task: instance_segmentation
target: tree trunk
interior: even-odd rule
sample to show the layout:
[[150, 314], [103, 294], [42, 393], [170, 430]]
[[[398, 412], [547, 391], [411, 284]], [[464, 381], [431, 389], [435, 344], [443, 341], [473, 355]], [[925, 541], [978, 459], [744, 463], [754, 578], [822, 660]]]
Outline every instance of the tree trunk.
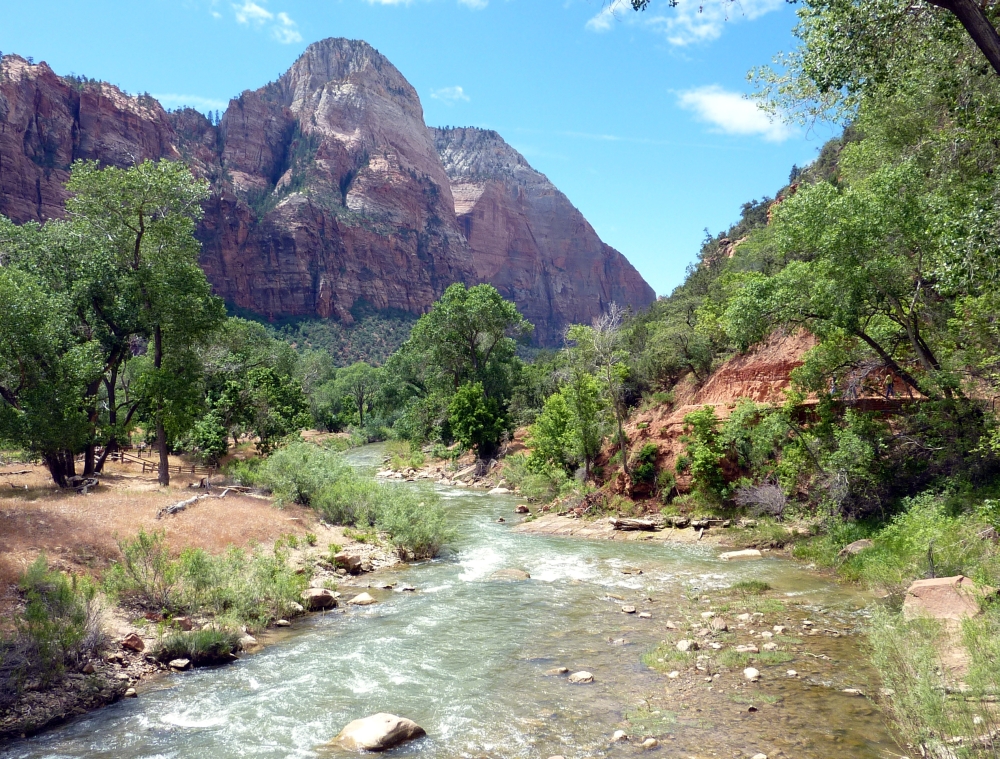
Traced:
[[[168, 486], [170, 481], [169, 464], [166, 436], [163, 417], [163, 398], [157, 398], [156, 419], [156, 444], [159, 455], [158, 483], [164, 486]], [[160, 326], [156, 325], [154, 329], [154, 368], [158, 371], [162, 366], [163, 351], [162, 342], [162, 331]]]
[[90, 476], [95, 472], [96, 448], [95, 444], [91, 442], [86, 446], [85, 453], [84, 471], [83, 476]]
[[118, 411], [116, 403], [117, 366], [112, 366], [110, 379], [105, 378], [105, 384], [108, 400], [109, 426], [112, 432], [105, 446], [102, 454], [94, 468], [94, 473], [101, 473], [109, 454], [114, 452], [117, 448], [117, 438], [116, 434], [118, 419]]
[[981, 6], [974, 0], [927, 0], [932, 4], [947, 10], [956, 16], [997, 74], [1000, 74], [1000, 36], [989, 20]]
[[43, 455], [43, 460], [54, 482], [58, 487], [63, 488], [67, 487], [67, 475], [65, 469], [65, 465], [61, 453], [49, 453]]

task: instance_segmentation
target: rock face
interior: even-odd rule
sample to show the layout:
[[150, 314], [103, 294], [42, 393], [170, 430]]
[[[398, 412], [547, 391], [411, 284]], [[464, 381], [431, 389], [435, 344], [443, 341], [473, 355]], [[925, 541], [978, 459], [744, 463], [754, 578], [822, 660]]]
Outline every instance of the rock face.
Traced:
[[356, 720], [348, 724], [330, 744], [352, 751], [383, 751], [408, 741], [424, 736], [426, 733], [424, 729], [411, 720], [386, 713], [379, 713], [366, 718]]
[[612, 302], [641, 308], [655, 301], [655, 293], [621, 253], [602, 242], [593, 228], [563, 194], [494, 131], [471, 128], [431, 129], [437, 149], [449, 177], [457, 218], [472, 250], [475, 275], [479, 281], [490, 282], [507, 298], [516, 302], [529, 320], [536, 324], [537, 337], [545, 344], [556, 344], [562, 336], [562, 330], [568, 323], [589, 323]]
[[191, 109], [168, 113], [150, 96], [132, 97], [107, 84], [58, 77], [46, 64], [30, 65], [18, 56], [5, 56], [0, 67], [0, 213], [19, 223], [61, 216], [66, 195], [64, 185], [73, 160], [88, 159], [122, 167], [146, 158], [184, 160], [213, 187], [198, 234], [203, 245], [202, 264], [217, 293], [232, 305], [268, 317], [332, 317], [351, 324], [356, 305], [421, 313], [453, 282], [489, 282], [517, 304], [537, 328], [536, 341], [554, 345], [569, 322], [588, 322], [612, 301], [639, 307], [652, 303], [654, 293], [622, 256], [604, 244], [571, 203], [494, 133], [477, 130], [427, 130], [418, 94], [394, 66], [366, 42], [330, 38], [311, 45], [279, 80], [233, 99], [218, 126]]

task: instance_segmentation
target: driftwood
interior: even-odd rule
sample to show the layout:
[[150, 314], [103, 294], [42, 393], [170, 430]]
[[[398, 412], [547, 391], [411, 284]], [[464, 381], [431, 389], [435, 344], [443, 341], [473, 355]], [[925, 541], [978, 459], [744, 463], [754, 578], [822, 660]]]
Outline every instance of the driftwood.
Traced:
[[31, 473], [31, 470], [19, 470], [15, 471], [5, 472], [0, 472], [0, 476], [13, 476], [26, 475]]
[[652, 531], [660, 528], [663, 526], [652, 520], [646, 519], [620, 518], [611, 518], [610, 523], [615, 530], [628, 531]]
[[201, 500], [212, 498], [217, 499], [222, 499], [230, 492], [230, 488], [226, 488], [220, 495], [202, 495], [193, 497], [176, 503], [170, 506], [162, 508], [157, 511], [156, 518], [160, 519], [164, 516], [174, 514], [184, 510], [189, 506]]
[[99, 479], [92, 477], [83, 477], [78, 475], [68, 478], [67, 485], [68, 489], [75, 490], [78, 494], [87, 495], [90, 489], [95, 488], [99, 485]]

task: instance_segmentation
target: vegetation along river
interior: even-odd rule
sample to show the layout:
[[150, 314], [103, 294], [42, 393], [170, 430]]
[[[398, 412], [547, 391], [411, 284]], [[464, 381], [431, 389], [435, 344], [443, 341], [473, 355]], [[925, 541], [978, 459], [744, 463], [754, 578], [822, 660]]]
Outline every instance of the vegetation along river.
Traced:
[[[308, 618], [281, 641], [230, 666], [176, 674], [155, 682], [139, 695], [6, 749], [4, 759], [39, 757], [137, 758], [200, 757], [309, 757], [329, 755], [321, 746], [353, 719], [384, 710], [411, 718], [426, 728], [428, 737], [395, 750], [394, 754], [428, 757], [624, 757], [644, 755], [672, 757], [866, 757], [883, 757], [894, 745], [878, 709], [868, 699], [842, 690], [868, 686], [857, 635], [846, 633], [861, 622], [861, 598], [783, 559], [726, 563], [709, 546], [591, 541], [520, 534], [512, 530], [514, 498], [427, 484], [401, 483], [401, 487], [438, 488], [461, 535], [451, 551], [439, 559], [379, 575], [380, 580], [416, 586], [416, 592], [373, 589], [378, 605]], [[670, 652], [679, 633], [665, 627], [669, 619], [683, 632], [734, 582], [752, 577], [767, 581], [785, 608], [775, 614], [793, 630], [805, 619], [842, 634], [783, 639], [792, 661], [760, 667], [761, 682], [746, 683], [741, 667], [720, 670], [710, 663], [664, 661], [659, 673], [641, 661], [663, 641]], [[559, 667], [593, 672], [595, 682], [578, 686], [546, 671]], [[522, 568], [531, 573], [528, 582], [502, 582], [489, 577], [502, 568]], [[375, 465], [382, 460], [379, 446], [369, 446], [350, 454], [355, 464]], [[651, 619], [621, 612], [623, 603], [651, 613]], [[612, 734], [621, 728], [633, 740], [612, 744]], [[638, 744], [652, 735], [660, 747], [646, 750]]]

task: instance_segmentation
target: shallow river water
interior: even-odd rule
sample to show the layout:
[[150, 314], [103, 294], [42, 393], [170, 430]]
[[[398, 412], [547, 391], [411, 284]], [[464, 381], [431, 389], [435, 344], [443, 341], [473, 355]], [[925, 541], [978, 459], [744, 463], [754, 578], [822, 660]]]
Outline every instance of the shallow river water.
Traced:
[[[690, 665], [674, 680], [643, 665], [641, 657], [669, 637], [665, 622], [695, 619], [710, 606], [699, 597], [753, 576], [767, 581], [791, 608], [789, 621], [810, 616], [843, 632], [859, 622], [860, 598], [782, 559], [726, 564], [712, 547], [574, 540], [514, 533], [513, 498], [426, 484], [399, 484], [403, 487], [438, 488], [461, 537], [446, 557], [380, 575], [379, 579], [414, 585], [418, 592], [369, 591], [380, 600], [376, 606], [310, 617], [279, 642], [232, 665], [168, 676], [147, 686], [138, 699], [123, 701], [0, 752], [4, 759], [36, 757], [140, 758], [209, 757], [214, 759], [330, 756], [322, 746], [352, 719], [383, 711], [409, 716], [427, 729], [428, 737], [391, 752], [437, 759], [582, 757], [750, 757], [761, 751], [771, 758], [879, 757], [892, 755], [894, 745], [880, 713], [867, 699], [840, 691], [866, 685], [857, 635], [799, 638], [793, 662], [764, 668], [760, 684], [744, 684], [741, 672], [727, 672], [710, 682]], [[574, 685], [545, 671], [560, 666], [593, 672], [594, 684]], [[658, 737], [660, 748], [644, 751], [637, 742], [610, 744], [610, 736], [619, 728], [636, 738]], [[533, 579], [523, 582], [491, 582], [490, 573], [503, 568], [524, 568]], [[351, 454], [355, 464], [380, 463], [380, 448], [371, 446]], [[623, 602], [651, 612], [651, 620], [621, 613]], [[642, 574], [623, 574], [625, 567], [640, 567]], [[794, 666], [800, 676], [791, 679], [784, 673]]]

